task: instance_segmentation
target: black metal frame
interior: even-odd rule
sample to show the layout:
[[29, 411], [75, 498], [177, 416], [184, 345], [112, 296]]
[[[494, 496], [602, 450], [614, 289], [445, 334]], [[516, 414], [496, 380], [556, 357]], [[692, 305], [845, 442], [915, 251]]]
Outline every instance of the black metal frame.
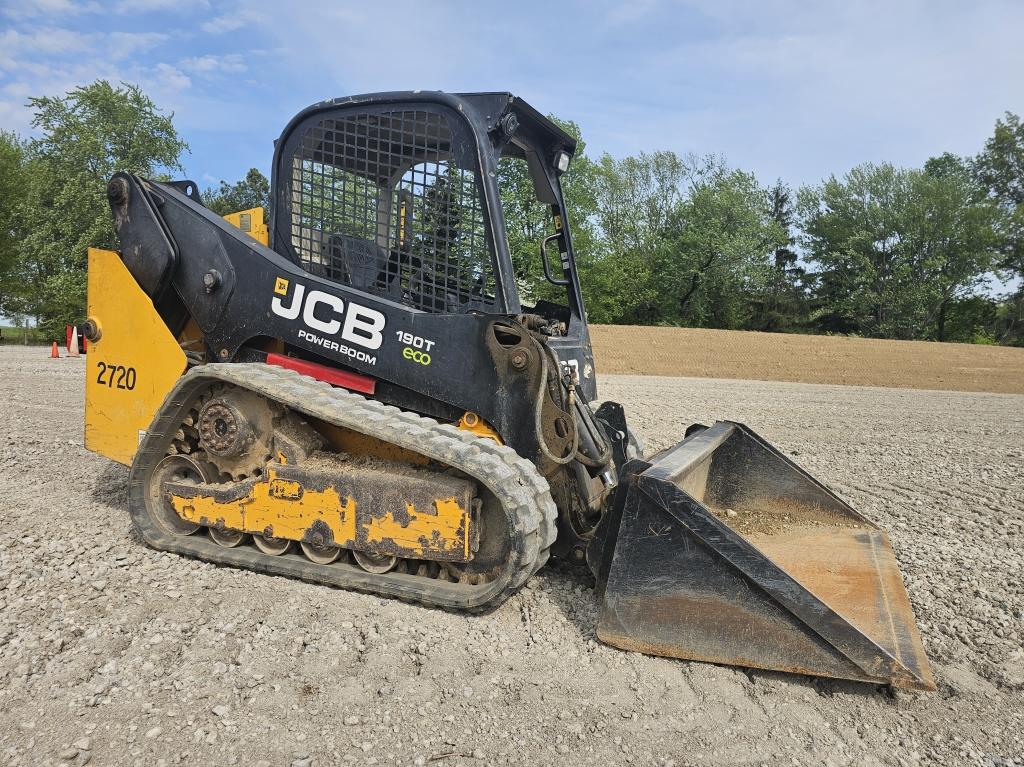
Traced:
[[[554, 161], [557, 151], [574, 152], [575, 141], [523, 102], [508, 94], [453, 95], [436, 92], [385, 94], [326, 102], [309, 108], [292, 120], [275, 147], [270, 248], [266, 248], [204, 207], [186, 184], [164, 184], [121, 173], [111, 179], [108, 194], [125, 264], [148, 293], [170, 330], [178, 336], [191, 318], [201, 329], [209, 361], [253, 360], [274, 341], [283, 342], [288, 354], [372, 376], [380, 400], [450, 422], [471, 410], [497, 430], [506, 443], [549, 475], [562, 469], [551, 457], [571, 454], [573, 428], [555, 428], [559, 419], [579, 420], [561, 408], [543, 379], [558, 381], [544, 346], [554, 351], [562, 365], [579, 371], [579, 402], [597, 398], [593, 358], [565, 209]], [[484, 218], [496, 268], [493, 307], [461, 305], [458, 312], [423, 311], [387, 292], [328, 278], [306, 267], [292, 245], [284, 173], [290, 173], [295, 147], [307, 127], [332, 116], [427, 107], [461, 121], [459, 159], [473, 158], [486, 211]], [[534, 332], [518, 320], [524, 310], [518, 297], [497, 184], [497, 164], [504, 151], [525, 158], [561, 227], [558, 247], [568, 306], [545, 305], [534, 310], [557, 316], [566, 328], [549, 336]], [[344, 336], [352, 317], [379, 323], [371, 341]], [[580, 443], [580, 450], [592, 452], [588, 477], [613, 471], [610, 461], [595, 460], [601, 449]], [[538, 408], [543, 412], [543, 427], [536, 427]]]
[[495, 250], [472, 133], [458, 112], [429, 102], [344, 107], [307, 116], [280, 144], [275, 191], [277, 248], [310, 271], [427, 312], [504, 311], [502, 296], [495, 296]]
[[320, 121], [359, 114], [379, 114], [386, 111], [420, 109], [446, 115], [452, 125], [458, 125], [461, 145], [457, 150], [462, 157], [475, 157], [473, 170], [480, 180], [485, 212], [484, 223], [494, 259], [495, 293], [492, 306], [469, 306], [464, 309], [494, 314], [515, 315], [532, 310], [521, 305], [507, 240], [505, 221], [497, 183], [499, 159], [507, 154], [525, 159], [538, 189], [549, 191], [542, 201], [550, 205], [556, 220], [562, 224], [557, 242], [562, 279], [566, 281], [566, 307], [537, 307], [552, 314], [563, 314], [568, 318], [566, 334], [550, 338], [549, 344], [563, 362], [572, 365], [580, 372], [580, 386], [587, 399], [596, 398], [595, 368], [581, 288], [576, 268], [570, 225], [554, 159], [559, 151], [575, 154], [576, 140], [524, 101], [508, 93], [451, 94], [438, 91], [403, 91], [362, 95], [324, 101], [304, 109], [289, 122], [276, 143], [272, 171], [272, 211], [270, 217], [270, 240], [272, 248], [302, 266], [302, 259], [291, 244], [291, 209], [290, 188], [291, 164], [296, 146], [309, 129]]

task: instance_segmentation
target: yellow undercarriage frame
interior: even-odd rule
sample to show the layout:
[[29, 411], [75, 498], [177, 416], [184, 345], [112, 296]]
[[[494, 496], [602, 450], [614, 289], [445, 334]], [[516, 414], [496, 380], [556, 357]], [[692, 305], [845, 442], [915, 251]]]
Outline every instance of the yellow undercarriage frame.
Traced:
[[283, 539], [405, 557], [460, 562], [471, 560], [473, 551], [473, 486], [468, 481], [444, 478], [444, 494], [437, 496], [438, 480], [421, 479], [408, 475], [385, 476], [379, 471], [346, 470], [342, 465], [331, 471], [306, 471], [302, 467], [271, 463], [262, 479], [239, 482], [223, 490], [214, 485], [170, 485], [167, 499], [178, 516], [195, 524]]

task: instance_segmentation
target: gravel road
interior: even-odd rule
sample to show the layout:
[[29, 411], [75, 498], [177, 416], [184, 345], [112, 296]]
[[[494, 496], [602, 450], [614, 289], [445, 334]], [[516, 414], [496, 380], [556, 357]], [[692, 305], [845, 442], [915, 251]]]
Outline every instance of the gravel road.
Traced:
[[620, 652], [595, 642], [592, 584], [585, 572], [558, 565], [547, 567], [522, 592], [490, 614], [468, 617], [201, 563], [148, 550], [131, 529], [125, 505], [126, 469], [84, 451], [81, 432], [83, 360], [49, 360], [45, 349], [0, 348], [0, 506], [8, 532], [0, 541], [0, 764], [19, 765], [429, 765], [778, 765], [1024, 765], [1024, 396], [700, 379], [606, 376], [601, 395], [623, 401], [651, 451], [674, 443], [689, 422], [728, 418], [747, 422], [891, 533], [940, 688], [936, 694], [912, 694], [863, 685], [689, 663]]

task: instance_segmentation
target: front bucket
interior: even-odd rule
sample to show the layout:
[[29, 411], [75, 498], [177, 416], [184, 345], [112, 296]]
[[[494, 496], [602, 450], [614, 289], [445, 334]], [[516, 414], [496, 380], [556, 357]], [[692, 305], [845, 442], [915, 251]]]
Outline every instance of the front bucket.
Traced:
[[719, 422], [707, 429], [691, 430], [685, 440], [650, 460], [627, 463], [619, 498], [592, 542], [587, 558], [597, 575], [600, 606], [597, 634], [602, 641], [624, 649], [679, 658], [878, 683], [924, 690], [935, 689], [910, 603], [886, 533], [873, 525], [752, 431], [739, 423]]

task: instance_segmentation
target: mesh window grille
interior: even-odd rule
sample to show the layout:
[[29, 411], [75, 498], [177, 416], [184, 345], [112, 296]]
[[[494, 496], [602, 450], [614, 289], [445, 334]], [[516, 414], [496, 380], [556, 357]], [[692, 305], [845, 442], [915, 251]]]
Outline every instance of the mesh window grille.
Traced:
[[476, 172], [458, 165], [451, 151], [452, 132], [443, 114], [419, 110], [399, 110], [382, 113], [343, 115], [321, 120], [308, 129], [292, 155], [290, 238], [296, 253], [308, 272], [430, 312], [456, 312], [471, 308], [488, 309], [496, 303], [492, 249], [485, 224], [481, 187]]

